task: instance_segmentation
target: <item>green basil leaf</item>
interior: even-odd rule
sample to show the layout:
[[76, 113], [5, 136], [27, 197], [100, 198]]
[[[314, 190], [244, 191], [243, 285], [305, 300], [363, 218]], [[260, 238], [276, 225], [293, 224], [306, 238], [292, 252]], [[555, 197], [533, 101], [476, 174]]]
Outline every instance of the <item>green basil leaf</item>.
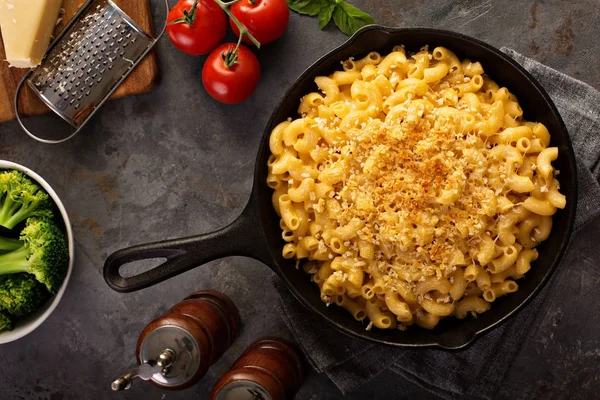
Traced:
[[351, 35], [359, 29], [364, 26], [375, 22], [372, 16], [352, 5], [341, 1], [335, 9], [333, 13], [333, 18], [335, 23], [341, 31], [348, 35]]
[[327, 26], [331, 19], [334, 11], [337, 5], [336, 3], [329, 3], [320, 9], [320, 10], [318, 14], [318, 18], [319, 24], [320, 29], [324, 29]]
[[300, 14], [306, 15], [313, 16], [317, 15], [324, 6], [329, 5], [329, 0], [286, 0], [288, 5], [290, 9]]

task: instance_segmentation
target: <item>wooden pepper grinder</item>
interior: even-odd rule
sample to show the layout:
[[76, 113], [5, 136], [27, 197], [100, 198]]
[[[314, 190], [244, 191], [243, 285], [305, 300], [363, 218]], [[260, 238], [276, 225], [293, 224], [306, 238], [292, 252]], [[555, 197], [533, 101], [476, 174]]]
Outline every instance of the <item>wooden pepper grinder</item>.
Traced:
[[149, 380], [155, 385], [170, 389], [183, 389], [195, 384], [205, 375], [210, 366], [216, 362], [231, 345], [237, 336], [240, 326], [239, 313], [234, 303], [225, 295], [216, 291], [207, 290], [194, 293], [173, 307], [165, 314], [150, 322], [140, 334], [137, 344], [138, 367], [113, 382], [111, 388], [116, 391], [129, 389], [133, 377]]
[[219, 378], [211, 392], [210, 400], [292, 400], [299, 389], [303, 380], [303, 369], [301, 360], [295, 349], [289, 344], [281, 339], [275, 338], [267, 338], [258, 341], [248, 347], [244, 352], [235, 362], [229, 372]]

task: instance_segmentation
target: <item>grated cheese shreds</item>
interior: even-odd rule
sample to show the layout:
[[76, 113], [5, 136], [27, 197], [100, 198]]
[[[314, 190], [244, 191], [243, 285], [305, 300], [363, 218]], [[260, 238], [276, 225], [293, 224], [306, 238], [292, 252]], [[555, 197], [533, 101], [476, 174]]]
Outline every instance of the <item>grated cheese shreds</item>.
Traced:
[[[359, 231], [359, 239], [376, 245], [376, 257], [394, 264], [429, 265], [438, 270], [453, 258], [456, 246], [464, 242], [462, 231], [465, 227], [473, 236], [479, 236], [489, 220], [482, 203], [491, 201], [495, 191], [490, 183], [483, 183], [491, 162], [485, 156], [481, 140], [475, 133], [460, 131], [458, 126], [436, 107], [430, 111], [408, 106], [405, 114], [395, 120], [368, 124], [362, 130], [354, 132], [353, 140], [349, 141], [345, 150], [343, 182], [336, 187], [336, 198], [346, 199], [341, 204], [343, 210], [336, 222], [343, 227], [355, 218], [365, 222], [365, 226]], [[451, 206], [440, 200], [442, 193], [448, 193], [453, 200]], [[381, 244], [392, 249], [392, 256], [387, 255], [381, 249]], [[464, 227], [455, 223], [460, 220], [464, 221]]]

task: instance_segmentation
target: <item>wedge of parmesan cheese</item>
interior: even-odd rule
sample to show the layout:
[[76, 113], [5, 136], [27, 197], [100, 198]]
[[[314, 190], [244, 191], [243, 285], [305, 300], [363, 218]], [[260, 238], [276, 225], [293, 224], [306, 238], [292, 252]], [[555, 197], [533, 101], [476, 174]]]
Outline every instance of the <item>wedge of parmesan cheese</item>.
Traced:
[[11, 67], [24, 68], [30, 68], [39, 65], [47, 49], [59, 16], [62, 0], [0, 0], [0, 27], [6, 55], [6, 59]]

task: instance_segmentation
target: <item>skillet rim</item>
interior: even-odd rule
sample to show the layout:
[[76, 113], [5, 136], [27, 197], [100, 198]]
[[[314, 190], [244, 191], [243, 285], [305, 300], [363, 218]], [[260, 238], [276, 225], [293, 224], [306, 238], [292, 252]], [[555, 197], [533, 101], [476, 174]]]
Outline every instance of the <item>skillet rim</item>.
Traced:
[[403, 343], [378, 339], [355, 331], [335, 321], [324, 312], [311, 304], [286, 275], [280, 272], [284, 269], [276, 260], [276, 246], [270, 243], [266, 236], [263, 224], [264, 209], [272, 205], [257, 202], [257, 211], [261, 222], [260, 227], [270, 255], [270, 266], [284, 282], [287, 289], [308, 310], [319, 315], [335, 328], [352, 337], [376, 343], [406, 348], [435, 347], [447, 350], [456, 350], [464, 348], [472, 344], [484, 334], [501, 325], [524, 308], [534, 297], [538, 295], [550, 280], [564, 256], [572, 235], [577, 207], [578, 185], [576, 161], [572, 142], [565, 124], [556, 106], [542, 85], [523, 67], [515, 60], [499, 49], [483, 41], [455, 31], [434, 28], [420, 27], [396, 28], [372, 23], [360, 29], [344, 42], [329, 51], [309, 65], [288, 88], [272, 112], [262, 135], [255, 163], [252, 197], [258, 199], [259, 185], [266, 186], [263, 174], [262, 156], [268, 149], [269, 135], [277, 123], [276, 116], [287, 102], [292, 101], [292, 92], [320, 66], [353, 44], [363, 34], [370, 31], [379, 31], [388, 34], [404, 33], [417, 35], [423, 33], [446, 36], [461, 41], [478, 46], [507, 62], [514, 70], [522, 75], [534, 86], [545, 101], [544, 107], [557, 122], [564, 134], [568, 163], [570, 171], [570, 181], [562, 184], [570, 185], [574, 201], [569, 209], [567, 229], [562, 235], [559, 248], [555, 253], [554, 260], [548, 268], [540, 281], [527, 296], [524, 300], [502, 317], [480, 329], [466, 332], [463, 338], [459, 338], [458, 343], [443, 344], [444, 331], [439, 333], [437, 340], [427, 343]]

